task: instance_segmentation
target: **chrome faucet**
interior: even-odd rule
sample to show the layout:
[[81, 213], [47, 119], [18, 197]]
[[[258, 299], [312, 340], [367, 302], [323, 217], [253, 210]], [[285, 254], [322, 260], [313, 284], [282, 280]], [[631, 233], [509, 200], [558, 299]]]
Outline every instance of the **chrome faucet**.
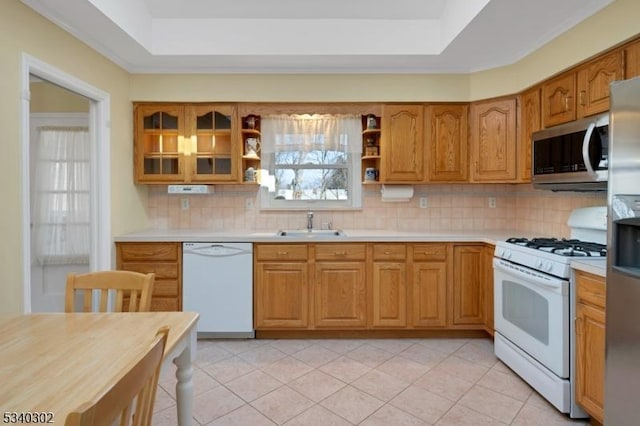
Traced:
[[313, 221], [314, 213], [310, 211], [307, 211], [307, 229], [310, 233], [313, 229]]

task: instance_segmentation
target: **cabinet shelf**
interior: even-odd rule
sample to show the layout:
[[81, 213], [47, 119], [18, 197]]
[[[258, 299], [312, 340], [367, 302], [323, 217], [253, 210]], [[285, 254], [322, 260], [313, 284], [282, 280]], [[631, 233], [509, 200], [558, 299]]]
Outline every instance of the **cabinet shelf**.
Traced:
[[373, 155], [365, 156], [361, 156], [362, 160], [378, 160], [382, 157], [380, 155], [376, 155], [372, 156]]

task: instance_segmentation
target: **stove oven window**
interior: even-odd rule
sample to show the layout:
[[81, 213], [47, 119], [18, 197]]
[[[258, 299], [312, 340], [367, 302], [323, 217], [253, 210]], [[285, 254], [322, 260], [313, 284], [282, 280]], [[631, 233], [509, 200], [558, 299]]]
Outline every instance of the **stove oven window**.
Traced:
[[502, 302], [503, 310], [502, 314], [504, 319], [523, 330], [529, 335], [542, 343], [547, 347], [549, 343], [549, 305], [547, 299], [526, 287], [513, 281], [503, 280]]

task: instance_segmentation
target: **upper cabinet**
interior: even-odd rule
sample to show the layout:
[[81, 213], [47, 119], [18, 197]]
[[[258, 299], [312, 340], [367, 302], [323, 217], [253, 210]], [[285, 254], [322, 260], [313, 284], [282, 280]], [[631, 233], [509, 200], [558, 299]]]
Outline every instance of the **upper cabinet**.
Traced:
[[624, 73], [625, 79], [627, 79], [635, 77], [640, 76], [640, 40], [639, 40], [632, 43], [624, 48]]
[[423, 105], [383, 105], [382, 123], [381, 160], [380, 181], [386, 183], [413, 183], [423, 181]]
[[624, 79], [623, 66], [623, 51], [617, 50], [587, 63], [580, 67], [577, 72], [577, 113], [578, 117], [584, 117], [609, 110], [610, 93], [609, 86], [611, 82]]
[[516, 98], [504, 98], [502, 99], [492, 100], [473, 103], [470, 109], [470, 131], [469, 138], [472, 155], [472, 180], [478, 182], [495, 182], [516, 181]]
[[520, 182], [531, 182], [531, 171], [532, 161], [531, 157], [532, 151], [532, 133], [541, 129], [541, 90], [539, 86], [526, 91], [519, 95], [518, 100], [518, 128], [517, 132], [518, 162], [517, 180]]
[[543, 127], [550, 127], [555, 125], [572, 121], [576, 119], [576, 75], [574, 70], [554, 78], [544, 83], [542, 87], [542, 119]]
[[381, 133], [380, 124], [381, 120], [380, 117], [373, 114], [362, 115], [362, 141], [363, 145], [362, 152], [362, 180], [364, 184], [375, 183], [379, 180], [379, 173], [381, 165], [380, 145]]
[[137, 183], [226, 183], [238, 181], [239, 138], [235, 106], [231, 105], [199, 104], [136, 104], [134, 115], [134, 135], [135, 178]]
[[196, 105], [186, 107], [186, 114], [192, 146], [189, 164], [191, 173], [190, 180], [194, 182], [206, 183], [230, 181], [236, 181], [238, 176], [237, 167], [237, 155], [239, 151], [236, 140], [238, 140], [236, 120], [235, 107], [227, 105]]
[[135, 140], [134, 148], [135, 166], [135, 181], [142, 183], [168, 183], [184, 180], [186, 176], [183, 151], [185, 128], [184, 107], [176, 105], [136, 105], [134, 114]]
[[427, 180], [431, 182], [459, 182], [468, 180], [468, 151], [467, 146], [468, 114], [469, 108], [467, 104], [434, 104], [427, 106], [425, 110], [426, 130], [426, 147], [425, 163], [428, 176]]

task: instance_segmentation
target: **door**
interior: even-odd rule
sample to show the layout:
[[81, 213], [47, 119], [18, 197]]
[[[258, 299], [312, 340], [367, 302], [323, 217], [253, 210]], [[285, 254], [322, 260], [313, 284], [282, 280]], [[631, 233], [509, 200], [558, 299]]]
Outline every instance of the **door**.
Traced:
[[[90, 104], [88, 99], [43, 80], [38, 79], [30, 84], [31, 98], [29, 163], [31, 220], [30, 234], [31, 246], [31, 311], [36, 312], [64, 312], [64, 301], [66, 277], [69, 272], [81, 273], [90, 271], [90, 253], [91, 247], [89, 218], [93, 217], [89, 200], [89, 122], [88, 115]], [[61, 232], [75, 235], [73, 244], [83, 246], [76, 250], [63, 243]], [[75, 219], [70, 217], [74, 210], [69, 208], [71, 204], [84, 206], [80, 217], [76, 214]], [[75, 149], [86, 143], [86, 149]], [[69, 240], [68, 234], [64, 239]]]

